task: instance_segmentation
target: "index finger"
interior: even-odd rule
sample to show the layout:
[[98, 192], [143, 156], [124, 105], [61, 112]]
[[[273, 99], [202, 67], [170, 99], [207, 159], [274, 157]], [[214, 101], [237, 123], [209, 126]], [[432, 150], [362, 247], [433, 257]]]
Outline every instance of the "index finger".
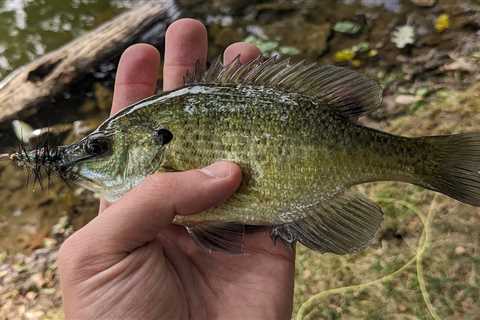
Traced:
[[[148, 44], [135, 44], [125, 50], [120, 59], [115, 79], [115, 85], [113, 99], [111, 109], [111, 116], [127, 106], [152, 95], [155, 93], [160, 63], [160, 54], [156, 48]], [[99, 213], [102, 213], [110, 204], [104, 200], [100, 200]]]
[[135, 44], [126, 49], [121, 56], [115, 80], [115, 86], [111, 114], [114, 114], [130, 104], [154, 94], [155, 92], [160, 62], [160, 54], [156, 48], [148, 44]]

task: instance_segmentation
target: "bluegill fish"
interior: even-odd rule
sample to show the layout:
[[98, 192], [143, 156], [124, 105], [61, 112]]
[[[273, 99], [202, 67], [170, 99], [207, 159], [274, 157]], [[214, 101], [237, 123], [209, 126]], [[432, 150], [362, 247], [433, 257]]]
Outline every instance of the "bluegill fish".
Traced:
[[379, 206], [364, 196], [349, 189], [354, 185], [376, 181], [402, 181], [440, 192], [460, 201], [480, 207], [480, 133], [474, 133], [412, 138], [392, 135], [360, 125], [356, 119], [378, 108], [381, 103], [382, 91], [378, 84], [357, 72], [339, 67], [260, 58], [244, 65], [237, 60], [225, 67], [218, 61], [202, 74], [195, 72], [189, 76], [184, 87], [145, 99], [130, 106], [107, 119], [95, 131], [78, 142], [46, 152], [38, 151], [13, 155], [16, 161], [27, 165], [41, 161], [42, 165], [112, 201], [116, 200], [143, 180], [146, 176], [157, 172], [186, 170], [205, 166], [217, 160], [230, 160], [240, 165], [243, 175], [242, 184], [234, 195], [225, 203], [196, 215], [175, 217], [174, 222], [185, 226], [197, 243], [209, 249], [233, 252], [241, 251], [243, 233], [272, 226], [272, 237], [291, 244], [297, 241], [314, 250], [342, 254], [354, 252], [366, 246], [372, 239], [382, 223], [383, 215]]

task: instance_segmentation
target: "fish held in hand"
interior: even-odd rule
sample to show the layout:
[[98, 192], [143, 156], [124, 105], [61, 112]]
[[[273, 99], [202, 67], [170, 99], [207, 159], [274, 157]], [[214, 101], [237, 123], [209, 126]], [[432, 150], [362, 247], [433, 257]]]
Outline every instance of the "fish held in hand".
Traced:
[[[226, 67], [218, 61], [203, 73], [195, 72], [188, 76], [184, 87], [137, 102], [107, 119], [91, 134], [74, 144], [61, 147], [53, 154], [43, 155], [49, 165], [62, 176], [98, 193], [109, 201], [114, 201], [141, 182], [146, 176], [156, 172], [179, 171], [206, 166], [218, 160], [228, 160], [237, 163], [242, 168], [243, 180], [237, 192], [226, 202], [197, 215], [177, 216], [173, 222], [185, 226], [197, 243], [211, 250], [241, 252], [244, 233], [272, 226], [272, 238], [291, 244], [297, 241], [314, 250], [339, 254], [351, 253], [362, 249], [373, 239], [383, 220], [383, 215], [379, 206], [364, 196], [348, 189], [355, 185], [375, 181], [400, 181], [422, 186], [475, 206], [480, 206], [480, 133], [474, 133], [412, 138], [392, 135], [360, 125], [356, 120], [381, 105], [382, 91], [378, 84], [357, 72], [339, 67], [260, 58], [243, 65], [237, 59]], [[36, 154], [30, 152], [29, 159], [19, 157], [25, 162], [32, 161]]]

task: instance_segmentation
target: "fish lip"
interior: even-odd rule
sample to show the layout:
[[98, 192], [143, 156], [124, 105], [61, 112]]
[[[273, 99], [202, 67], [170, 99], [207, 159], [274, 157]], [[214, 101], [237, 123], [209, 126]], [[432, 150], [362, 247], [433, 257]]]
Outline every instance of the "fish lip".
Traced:
[[81, 143], [78, 143], [60, 147], [59, 151], [61, 154], [61, 159], [57, 165], [60, 170], [64, 172], [68, 172], [73, 170], [78, 163], [89, 160], [95, 158], [95, 155], [86, 154]]
[[97, 186], [102, 186], [102, 183], [85, 176], [81, 172], [81, 167], [82, 163], [83, 163], [101, 158], [107, 155], [111, 155], [111, 151], [105, 154], [99, 155], [92, 154], [88, 154], [85, 150], [85, 144], [86, 138], [85, 138], [77, 142], [66, 146], [62, 146], [62, 154], [61, 161], [57, 165], [57, 171], [63, 178], [67, 180], [74, 181], [77, 183], [85, 182], [90, 184], [94, 184]]

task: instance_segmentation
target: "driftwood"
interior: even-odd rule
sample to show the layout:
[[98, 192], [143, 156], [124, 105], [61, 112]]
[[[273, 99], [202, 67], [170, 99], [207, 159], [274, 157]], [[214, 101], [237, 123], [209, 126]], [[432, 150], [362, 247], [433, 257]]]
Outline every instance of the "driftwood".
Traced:
[[146, 2], [122, 14], [92, 31], [85, 34], [64, 46], [41, 57], [34, 61], [16, 70], [0, 82], [0, 122], [10, 120], [21, 111], [30, 111], [35, 112], [35, 107], [40, 107], [48, 98], [56, 96], [94, 68], [99, 63], [121, 52], [136, 39], [153, 28], [157, 30], [164, 29], [166, 25], [177, 17], [179, 12], [172, 0], [155, 0]]

